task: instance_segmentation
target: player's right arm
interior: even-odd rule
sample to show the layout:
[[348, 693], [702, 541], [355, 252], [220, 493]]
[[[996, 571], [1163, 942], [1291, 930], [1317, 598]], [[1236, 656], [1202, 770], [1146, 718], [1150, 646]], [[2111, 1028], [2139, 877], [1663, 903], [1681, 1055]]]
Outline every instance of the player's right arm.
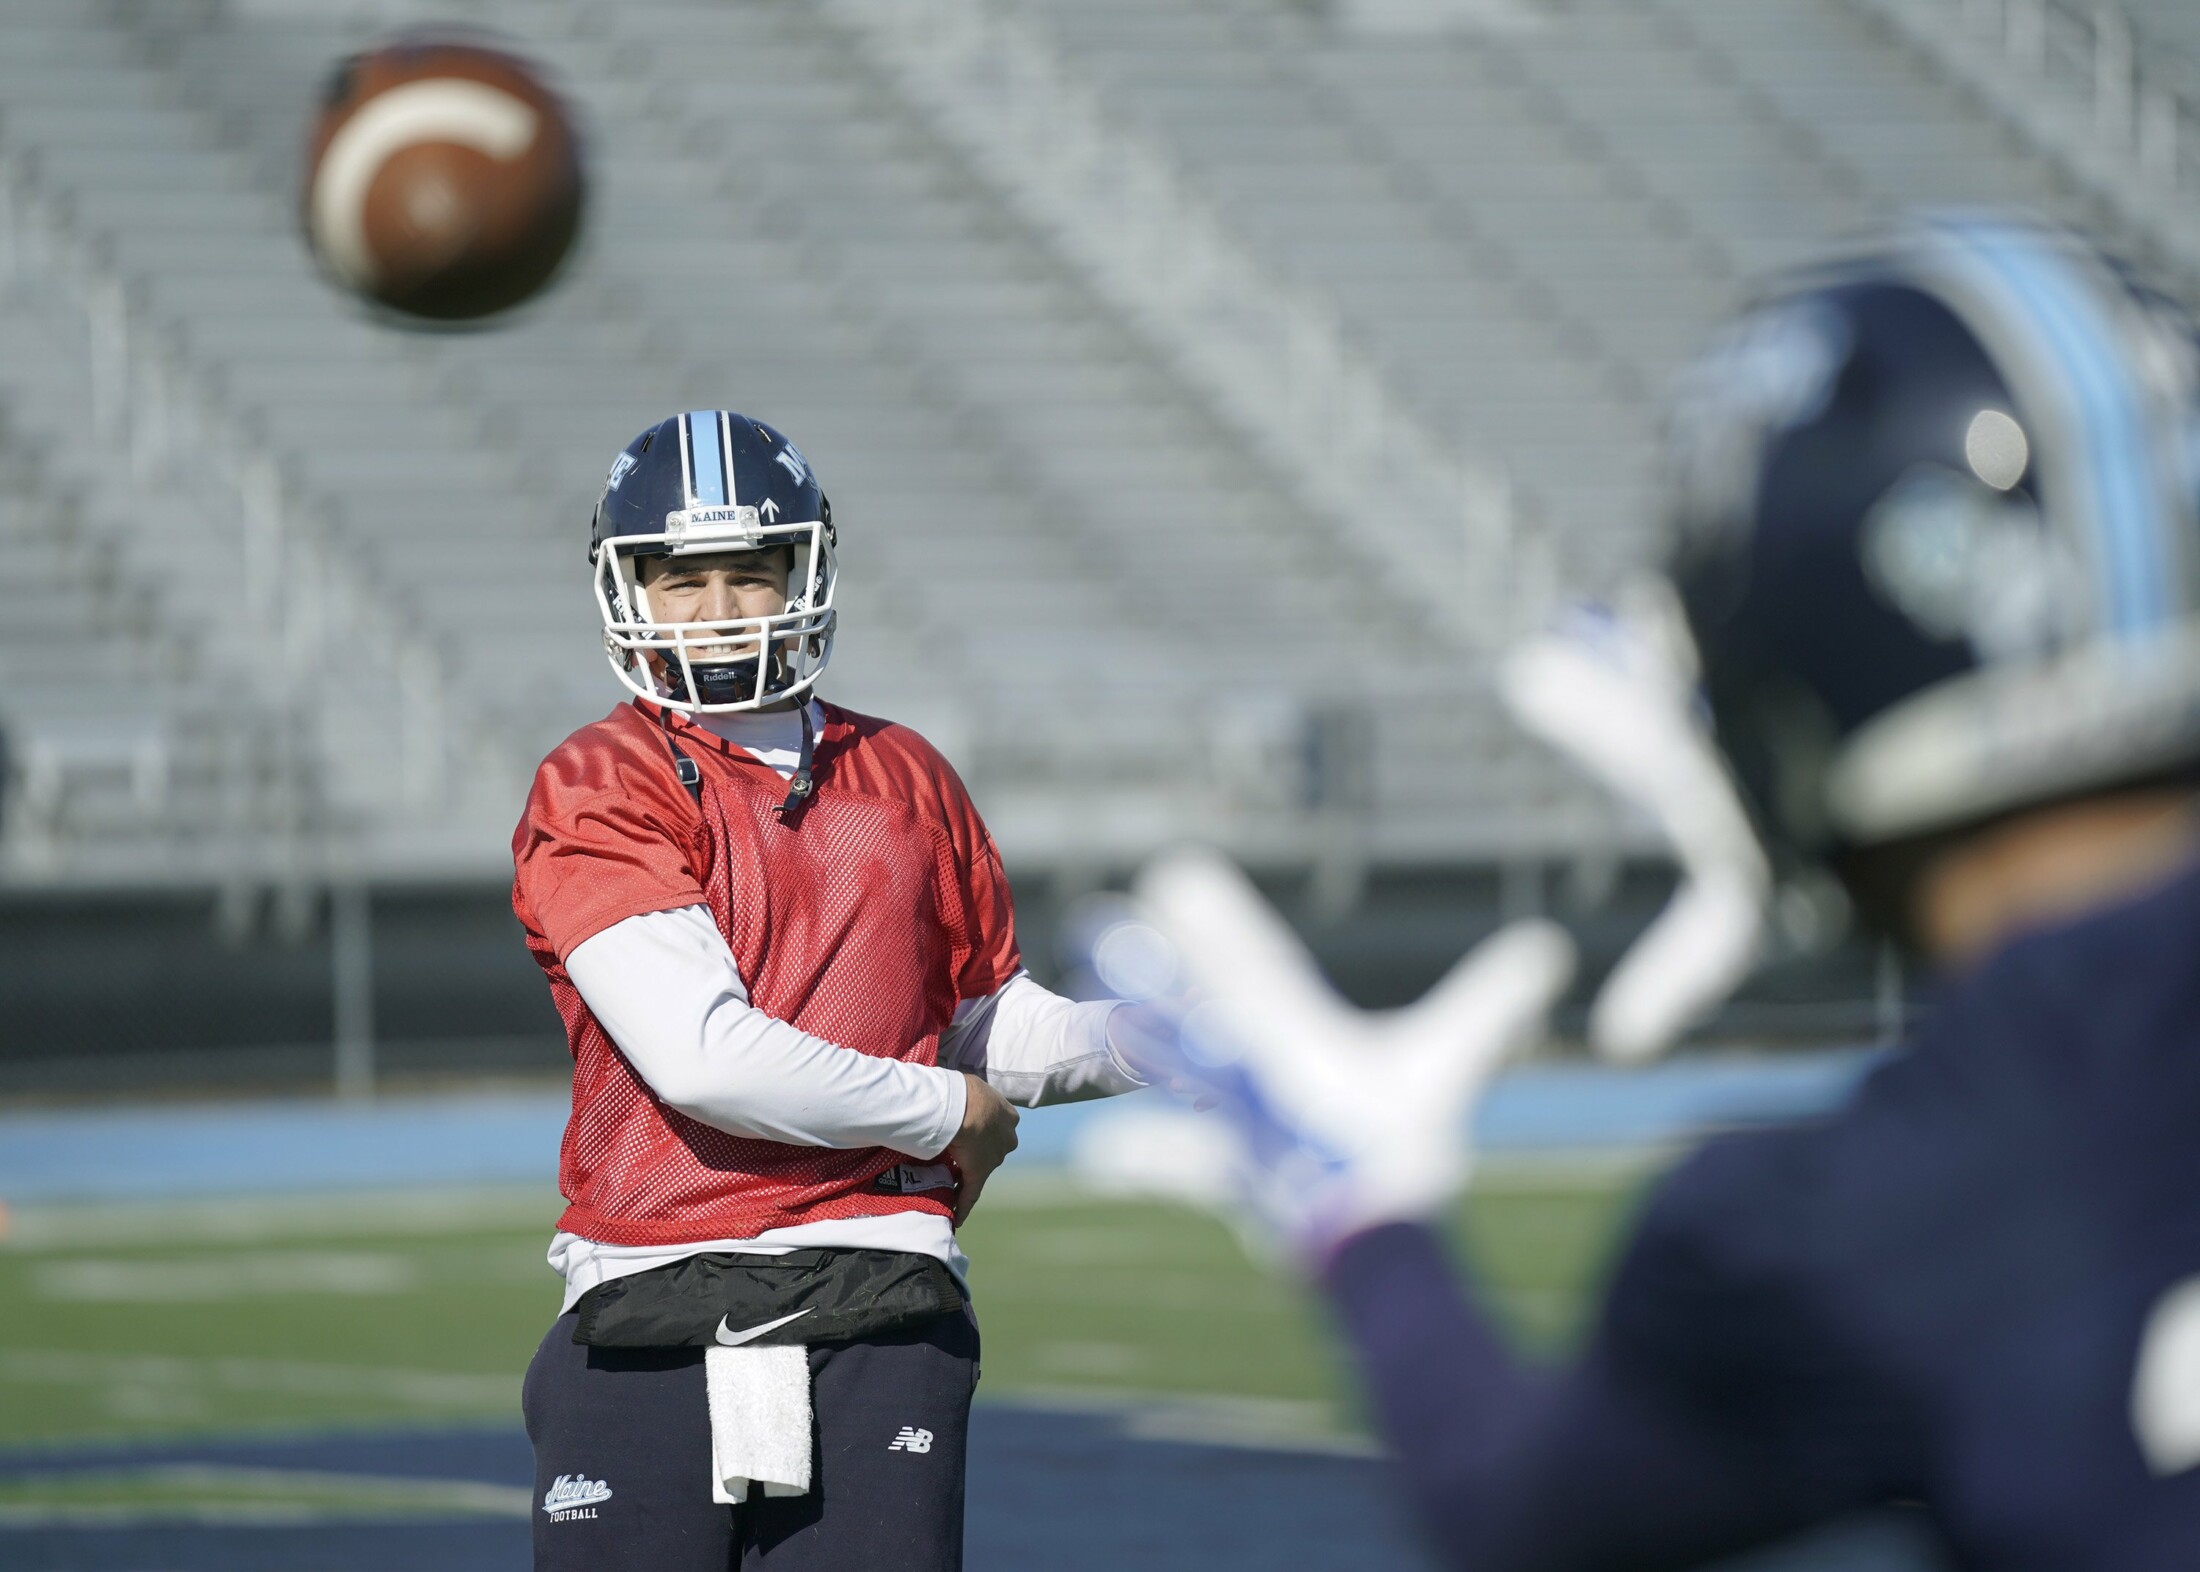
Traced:
[[697, 905], [628, 917], [579, 944], [566, 959], [566, 970], [591, 1012], [654, 1094], [690, 1118], [737, 1135], [791, 1144], [846, 1148], [878, 1146], [924, 1158], [938, 1157], [962, 1131], [969, 1094], [969, 1079], [959, 1072], [864, 1054], [802, 1031], [752, 1005], [734, 959], [707, 908]]

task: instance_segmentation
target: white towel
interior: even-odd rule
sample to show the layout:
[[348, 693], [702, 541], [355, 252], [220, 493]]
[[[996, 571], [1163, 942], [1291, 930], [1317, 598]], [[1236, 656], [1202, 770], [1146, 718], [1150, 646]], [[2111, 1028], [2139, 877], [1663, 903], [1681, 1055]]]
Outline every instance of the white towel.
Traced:
[[812, 1480], [813, 1426], [810, 1370], [805, 1346], [713, 1347], [706, 1349], [705, 1369], [712, 1444], [712, 1500], [736, 1505], [747, 1499], [753, 1481], [765, 1496], [794, 1496], [808, 1493]]

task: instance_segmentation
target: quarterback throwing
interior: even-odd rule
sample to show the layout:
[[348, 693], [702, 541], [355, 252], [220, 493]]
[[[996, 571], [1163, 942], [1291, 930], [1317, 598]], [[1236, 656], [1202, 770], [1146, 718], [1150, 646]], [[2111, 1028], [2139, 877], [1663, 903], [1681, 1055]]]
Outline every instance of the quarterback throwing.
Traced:
[[515, 838], [515, 908], [566, 1025], [575, 1074], [559, 1174], [567, 1206], [549, 1256], [566, 1281], [565, 1303], [528, 1372], [524, 1406], [537, 1461], [537, 1567], [714, 1572], [769, 1556], [773, 1568], [960, 1567], [966, 1422], [979, 1351], [954, 1232], [1015, 1142], [1016, 1108], [1127, 1091], [1142, 1083], [1109, 1039], [1113, 1002], [1074, 1004], [1039, 987], [1020, 967], [1008, 886], [992, 841], [951, 766], [914, 731], [815, 698], [833, 643], [837, 570], [832, 512], [805, 457], [773, 428], [728, 410], [676, 414], [641, 434], [613, 463], [593, 519], [594, 586], [612, 667], [632, 699], [565, 741], [541, 766]]

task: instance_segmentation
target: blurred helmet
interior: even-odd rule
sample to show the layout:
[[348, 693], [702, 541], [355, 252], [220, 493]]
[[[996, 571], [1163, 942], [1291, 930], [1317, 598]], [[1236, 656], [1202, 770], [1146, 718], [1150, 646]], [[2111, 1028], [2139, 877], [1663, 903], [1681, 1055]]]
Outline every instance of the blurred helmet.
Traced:
[[[613, 462], [594, 513], [590, 557], [610, 665], [630, 691], [660, 704], [689, 713], [746, 711], [808, 693], [829, 661], [835, 622], [835, 535], [828, 503], [803, 455], [775, 429], [733, 411], [705, 410], [674, 415], [643, 432]], [[791, 549], [787, 608], [780, 614], [707, 622], [659, 621], [637, 570], [640, 559]]]
[[1916, 224], [1882, 251], [1808, 274], [1745, 315], [1685, 377], [1673, 410], [1670, 452], [1677, 541], [1674, 569], [1718, 743], [1776, 862], [1836, 868], [1854, 851], [1914, 844], [2027, 807], [2185, 771], [2200, 760], [2200, 527], [2196, 527], [2196, 342], [2183, 316], [2067, 233], [2021, 221], [1959, 218]]

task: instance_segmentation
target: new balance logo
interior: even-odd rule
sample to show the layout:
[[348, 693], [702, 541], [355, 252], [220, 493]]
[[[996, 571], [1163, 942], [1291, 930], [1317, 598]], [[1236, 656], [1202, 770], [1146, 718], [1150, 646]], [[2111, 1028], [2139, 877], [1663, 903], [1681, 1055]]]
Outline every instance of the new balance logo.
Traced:
[[933, 1443], [933, 1433], [928, 1430], [904, 1426], [889, 1446], [889, 1451], [905, 1451], [918, 1454], [928, 1453]]
[[612, 1498], [613, 1492], [606, 1482], [575, 1474], [561, 1474], [544, 1494], [542, 1508], [554, 1522], [596, 1518], [595, 1506]]

